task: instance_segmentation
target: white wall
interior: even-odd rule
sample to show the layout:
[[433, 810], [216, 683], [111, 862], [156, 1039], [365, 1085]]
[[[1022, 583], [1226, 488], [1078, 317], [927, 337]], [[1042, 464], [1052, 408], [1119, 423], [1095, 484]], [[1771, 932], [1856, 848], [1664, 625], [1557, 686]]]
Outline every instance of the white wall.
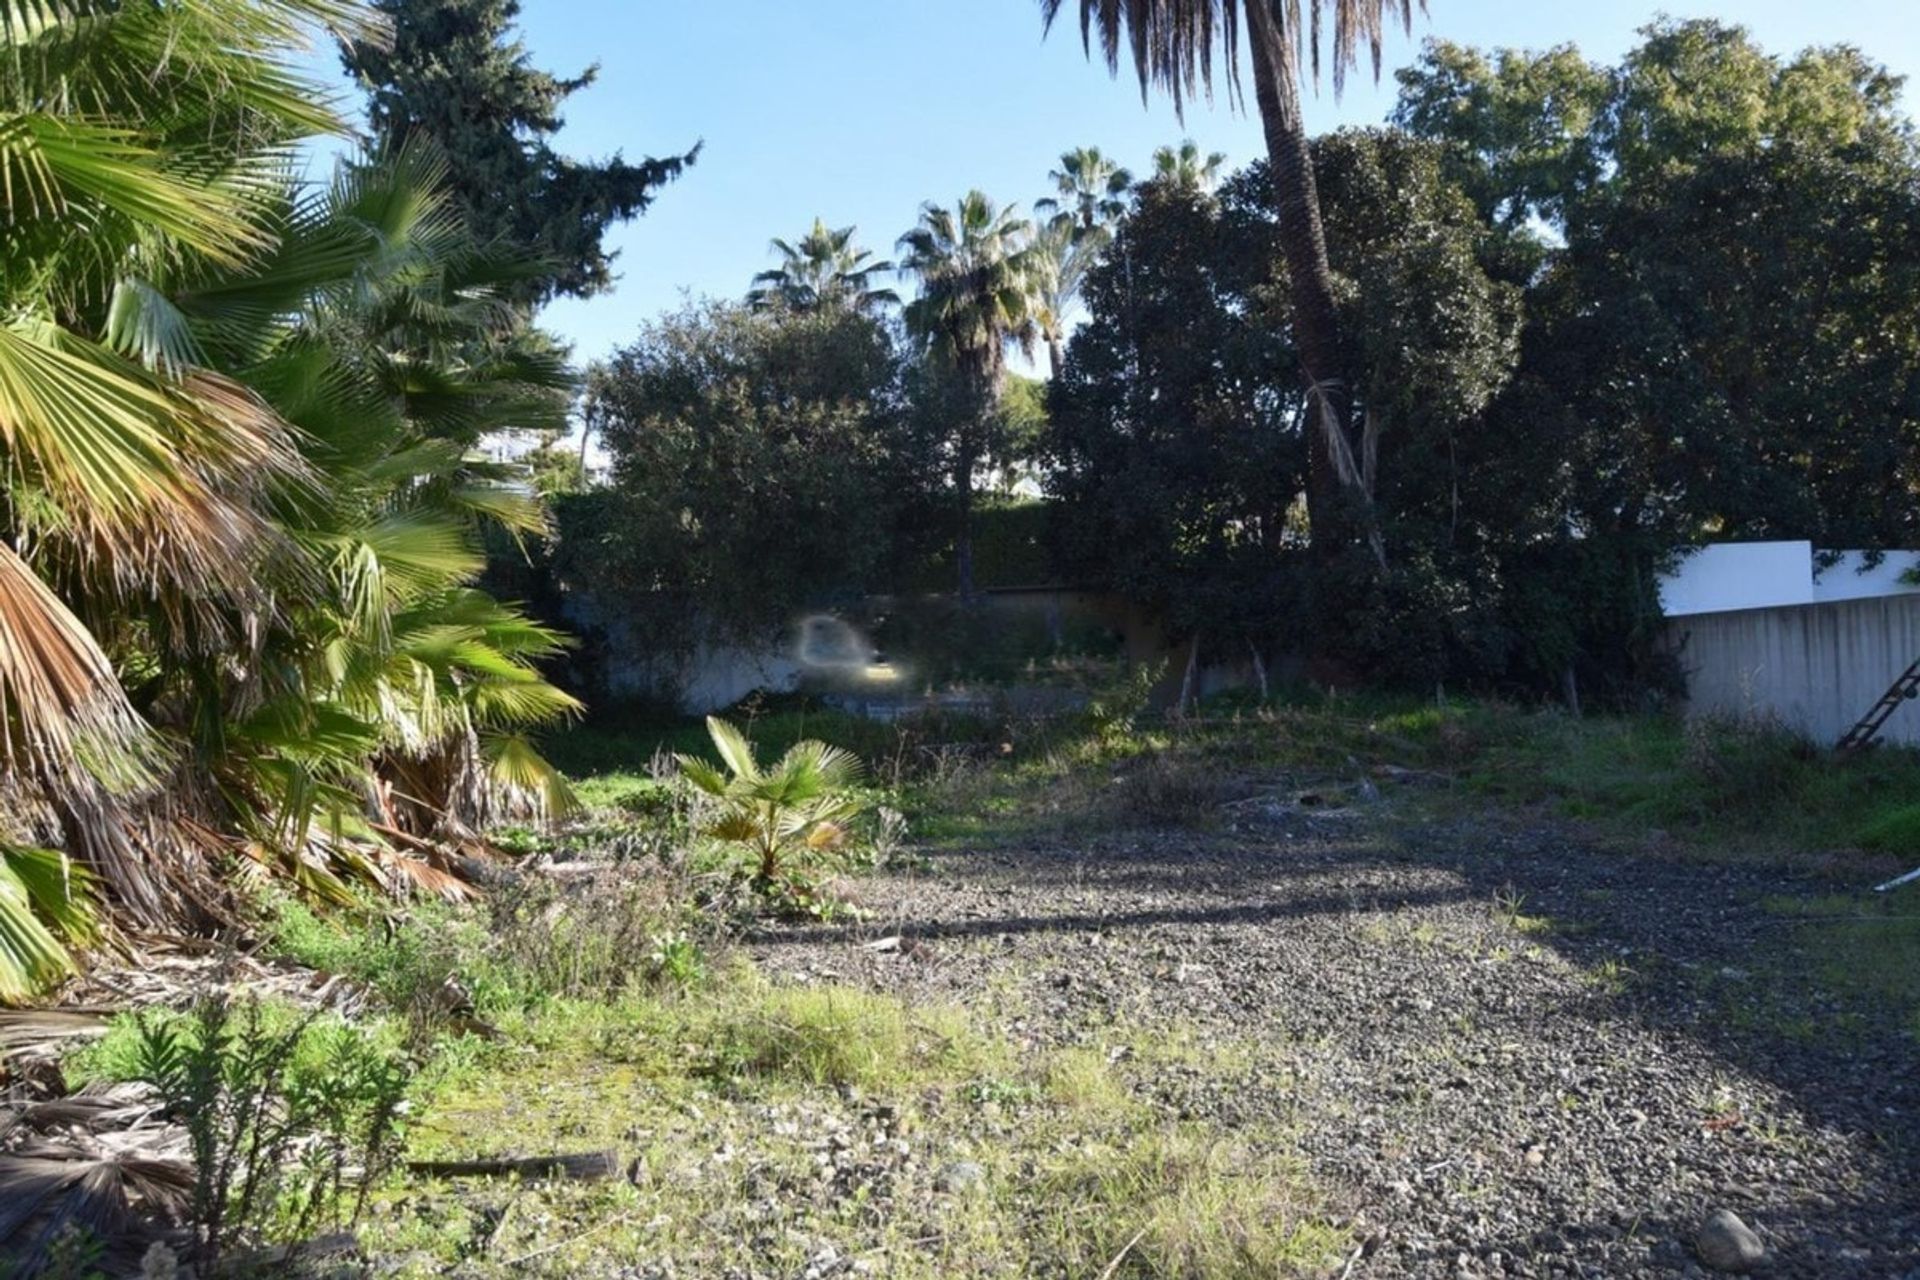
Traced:
[[1813, 549], [1810, 541], [1715, 543], [1687, 553], [1673, 572], [1660, 580], [1659, 590], [1663, 611], [1668, 617], [1811, 603], [1815, 599], [1813, 581]]
[[1920, 587], [1901, 582], [1902, 575], [1920, 563], [1920, 551], [1888, 551], [1874, 567], [1866, 568], [1868, 557], [1860, 551], [1842, 552], [1833, 564], [1819, 567], [1812, 544], [1803, 540], [1712, 544], [1684, 554], [1673, 572], [1661, 578], [1659, 589], [1663, 612], [1670, 618], [1733, 610], [1776, 607], [1920, 593]]
[[1844, 552], [1834, 564], [1815, 570], [1813, 598], [1820, 602], [1906, 594], [1920, 592], [1920, 587], [1902, 582], [1901, 577], [1920, 562], [1920, 553], [1904, 551], [1888, 553], [1869, 569], [1864, 552]]
[[[1675, 618], [1667, 624], [1667, 635], [1688, 677], [1690, 714], [1771, 715], [1825, 746], [1831, 746], [1878, 701], [1908, 665], [1920, 657], [1920, 593], [1906, 592], [1900, 595], [1788, 607], [1719, 612]], [[1884, 740], [1920, 744], [1920, 700], [1898, 708], [1880, 734]]]

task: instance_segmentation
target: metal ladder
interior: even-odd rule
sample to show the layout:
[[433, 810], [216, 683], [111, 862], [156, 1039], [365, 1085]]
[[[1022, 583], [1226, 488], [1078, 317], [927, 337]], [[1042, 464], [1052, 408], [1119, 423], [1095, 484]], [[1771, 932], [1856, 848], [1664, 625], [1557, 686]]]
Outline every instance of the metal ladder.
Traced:
[[1920, 695], [1920, 660], [1916, 660], [1901, 675], [1866, 714], [1839, 741], [1835, 750], [1843, 753], [1853, 751], [1865, 746], [1874, 738], [1891, 715], [1906, 701]]

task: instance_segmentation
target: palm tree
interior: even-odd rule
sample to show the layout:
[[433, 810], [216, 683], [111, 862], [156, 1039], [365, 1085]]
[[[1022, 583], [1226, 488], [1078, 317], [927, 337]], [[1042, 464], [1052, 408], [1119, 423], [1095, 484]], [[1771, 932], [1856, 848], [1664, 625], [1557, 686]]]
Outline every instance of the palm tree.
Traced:
[[[219, 739], [201, 748], [258, 863], [292, 872], [309, 890], [342, 897], [345, 876], [388, 882], [395, 874], [443, 894], [461, 891], [429, 837], [462, 840], [506, 806], [553, 811], [570, 803], [563, 784], [525, 738], [525, 728], [574, 713], [579, 704], [541, 678], [534, 664], [562, 647], [562, 638], [471, 587], [485, 563], [477, 526], [489, 520], [518, 535], [544, 531], [544, 513], [504, 467], [484, 461], [475, 448], [485, 434], [506, 427], [558, 430], [574, 385], [562, 352], [522, 327], [512, 292], [528, 265], [476, 244], [451, 204], [443, 159], [421, 147], [378, 161], [344, 162], [327, 193], [284, 210], [282, 246], [266, 269], [208, 283], [182, 298], [214, 350], [303, 432], [324, 500], [290, 508], [281, 517], [287, 537], [306, 553], [300, 589], [287, 591], [278, 617], [265, 625], [257, 677], [202, 696], [202, 720], [220, 721]], [[226, 345], [232, 317], [251, 317], [242, 346]]]
[[799, 741], [771, 766], [761, 765], [747, 736], [729, 722], [708, 715], [706, 724], [712, 745], [724, 768], [685, 754], [674, 757], [683, 777], [716, 802], [717, 815], [704, 834], [744, 849], [753, 860], [755, 887], [763, 892], [809, 892], [804, 882], [805, 869], [791, 866], [793, 857], [834, 847], [844, 836], [844, 824], [863, 807], [855, 790], [863, 770], [859, 759], [851, 753], [815, 740]]
[[1103, 226], [1083, 235], [1084, 226], [1055, 221], [1038, 230], [1033, 241], [1036, 270], [1033, 317], [1039, 336], [1047, 348], [1050, 374], [1058, 379], [1063, 369], [1067, 317], [1078, 298], [1087, 270], [1112, 232]]
[[930, 202], [923, 207], [918, 226], [900, 238], [901, 270], [918, 276], [921, 293], [904, 309], [907, 326], [954, 375], [962, 395], [952, 438], [953, 477], [960, 509], [960, 530], [955, 544], [961, 599], [974, 598], [971, 522], [975, 473], [985, 455], [1010, 344], [1030, 351], [1038, 333], [1034, 301], [1047, 272], [1033, 244], [1033, 226], [1011, 206], [1003, 208], [975, 189], [949, 209]]
[[854, 245], [855, 227], [830, 229], [817, 217], [811, 230], [795, 244], [776, 237], [770, 246], [783, 259], [779, 266], [756, 275], [747, 301], [756, 308], [783, 306], [802, 311], [843, 308], [866, 312], [900, 302], [895, 291], [873, 286], [874, 277], [895, 270], [891, 262], [873, 261], [871, 253]]
[[1213, 191], [1227, 158], [1223, 152], [1209, 153], [1203, 158], [1197, 145], [1192, 139], [1186, 139], [1177, 147], [1163, 146], [1155, 150], [1153, 157], [1156, 180], [1180, 189], [1204, 194]]
[[[1410, 30], [1415, 0], [1318, 0], [1305, 10], [1299, 0], [1194, 0], [1179, 4], [1151, 3], [1147, 0], [1078, 0], [1082, 36], [1090, 52], [1096, 34], [1109, 69], [1117, 74], [1124, 51], [1139, 77], [1143, 95], [1156, 83], [1171, 93], [1178, 111], [1195, 92], [1210, 89], [1219, 68], [1233, 97], [1238, 98], [1241, 42], [1248, 48], [1272, 176], [1280, 242], [1289, 278], [1295, 344], [1299, 352], [1311, 414], [1309, 503], [1313, 543], [1325, 555], [1345, 539], [1338, 510], [1344, 495], [1356, 496], [1371, 510], [1351, 437], [1352, 402], [1341, 361], [1342, 339], [1301, 101], [1302, 60], [1317, 79], [1321, 65], [1323, 8], [1331, 19], [1331, 71], [1336, 94], [1365, 48], [1377, 79], [1386, 29], [1392, 20]], [[1067, 0], [1039, 0], [1044, 22], [1050, 28]]]
[[[0, 184], [0, 437], [0, 738], [0, 780], [54, 815], [46, 833], [97, 873], [124, 912], [155, 924], [176, 915], [190, 895], [176, 845], [157, 834], [135, 835], [128, 806], [157, 793], [177, 759], [118, 680], [116, 655], [148, 668], [163, 643], [243, 655], [244, 622], [270, 614], [270, 570], [286, 547], [271, 515], [279, 504], [312, 498], [314, 476], [291, 429], [247, 389], [210, 368], [186, 318], [154, 284], [159, 274], [188, 278], [263, 262], [276, 242], [268, 207], [283, 185], [285, 156], [298, 138], [348, 129], [287, 67], [287, 57], [326, 28], [371, 31], [368, 16], [349, 0], [206, 0], [186, 6], [8, 3], [0, 6], [0, 127], [6, 181]], [[24, 920], [75, 920], [41, 895], [0, 892], [0, 969]], [[22, 881], [31, 851], [8, 847], [9, 876]], [[44, 975], [47, 951], [14, 970]]]
[[1062, 154], [1060, 168], [1050, 171], [1048, 177], [1056, 186], [1056, 196], [1036, 201], [1035, 210], [1073, 228], [1080, 236], [1096, 235], [1124, 215], [1126, 208], [1125, 195], [1133, 183], [1130, 173], [1107, 157], [1096, 147], [1083, 147]]
[[341, 874], [446, 884], [438, 868], [401, 866], [399, 847], [364, 820], [367, 798], [400, 790], [457, 820], [461, 793], [399, 775], [419, 762], [452, 761], [458, 782], [561, 799], [517, 729], [573, 709], [532, 666], [561, 640], [469, 587], [481, 564], [473, 524], [484, 517], [527, 531], [539, 523], [527, 499], [470, 454], [479, 433], [500, 422], [558, 424], [569, 380], [557, 354], [511, 336], [515, 312], [500, 290], [525, 268], [475, 248], [434, 190], [435, 173], [404, 158], [315, 199], [288, 186], [284, 157], [301, 137], [347, 130], [288, 66], [303, 39], [369, 22], [353, 0], [197, 0], [192, 5], [0, 3], [0, 239], [0, 784], [10, 819], [0, 840], [0, 1000], [18, 995], [70, 963], [59, 935], [83, 941], [94, 925], [87, 893], [96, 883], [122, 917], [165, 927], [206, 919], [224, 895], [211, 869], [237, 857], [290, 874], [304, 889], [344, 897]]

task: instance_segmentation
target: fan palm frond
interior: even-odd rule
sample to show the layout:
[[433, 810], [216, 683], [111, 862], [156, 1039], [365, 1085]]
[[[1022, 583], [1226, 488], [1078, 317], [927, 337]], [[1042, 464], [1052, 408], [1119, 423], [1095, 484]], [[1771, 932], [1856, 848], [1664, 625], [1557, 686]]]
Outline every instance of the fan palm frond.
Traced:
[[874, 285], [874, 278], [894, 271], [892, 262], [876, 261], [871, 253], [854, 245], [855, 227], [831, 229], [817, 217], [809, 233], [796, 243], [775, 237], [770, 246], [782, 260], [779, 266], [756, 275], [747, 302], [759, 309], [782, 306], [798, 311], [845, 309], [870, 312], [900, 303], [895, 291]]
[[[1425, 11], [1425, 0], [1335, 0], [1303, 6], [1300, 0], [1199, 0], [1193, 3], [1169, 4], [1148, 0], [1078, 0], [1082, 41], [1091, 53], [1096, 42], [1111, 72], [1131, 62], [1140, 80], [1143, 97], [1154, 84], [1171, 94], [1178, 109], [1197, 94], [1210, 93], [1217, 79], [1236, 97], [1239, 91], [1239, 53], [1246, 26], [1273, 33], [1291, 70], [1305, 61], [1316, 80], [1322, 72], [1323, 33], [1331, 32], [1331, 73], [1336, 92], [1344, 89], [1345, 75], [1367, 54], [1378, 78], [1386, 33], [1392, 24], [1410, 28], [1415, 7]], [[1050, 29], [1069, 0], [1039, 0], [1044, 23]]]
[[47, 849], [0, 845], [0, 1001], [13, 1002], [23, 1000], [45, 985], [73, 971], [75, 963], [66, 943], [85, 944], [95, 939], [99, 928], [92, 878], [63, 853]]

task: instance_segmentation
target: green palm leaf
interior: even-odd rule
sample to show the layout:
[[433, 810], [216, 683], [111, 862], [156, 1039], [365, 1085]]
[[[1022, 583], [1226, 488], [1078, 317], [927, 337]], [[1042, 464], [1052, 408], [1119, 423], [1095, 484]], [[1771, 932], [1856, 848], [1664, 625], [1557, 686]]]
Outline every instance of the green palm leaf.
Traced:
[[110, 213], [168, 236], [183, 247], [218, 263], [235, 264], [267, 248], [271, 242], [234, 191], [177, 176], [163, 167], [159, 154], [139, 141], [141, 135], [134, 129], [31, 113], [0, 118], [0, 196], [10, 223], [73, 217], [89, 206], [87, 217]]
[[703, 793], [716, 797], [726, 796], [728, 790], [728, 778], [724, 773], [709, 763], [696, 757], [676, 753], [674, 759], [681, 776]]
[[39, 324], [0, 325], [0, 441], [62, 501], [86, 504], [113, 512], [128, 512], [150, 503], [173, 479], [176, 461], [163, 429], [175, 407], [159, 389], [119, 370], [105, 359], [89, 359], [75, 353], [71, 339]]
[[708, 715], [706, 723], [710, 739], [716, 752], [735, 779], [748, 782], [758, 781], [761, 777], [760, 769], [749, 741], [739, 729], [718, 717]]
[[579, 809], [579, 802], [564, 776], [534, 748], [525, 737], [515, 734], [498, 734], [487, 737], [484, 746], [493, 780], [512, 794], [532, 801], [538, 812], [547, 817], [564, 816]]
[[64, 855], [54, 850], [0, 845], [0, 1002], [14, 1003], [27, 999], [75, 969], [74, 959], [61, 937], [82, 945], [98, 937], [97, 911], [91, 877]]

